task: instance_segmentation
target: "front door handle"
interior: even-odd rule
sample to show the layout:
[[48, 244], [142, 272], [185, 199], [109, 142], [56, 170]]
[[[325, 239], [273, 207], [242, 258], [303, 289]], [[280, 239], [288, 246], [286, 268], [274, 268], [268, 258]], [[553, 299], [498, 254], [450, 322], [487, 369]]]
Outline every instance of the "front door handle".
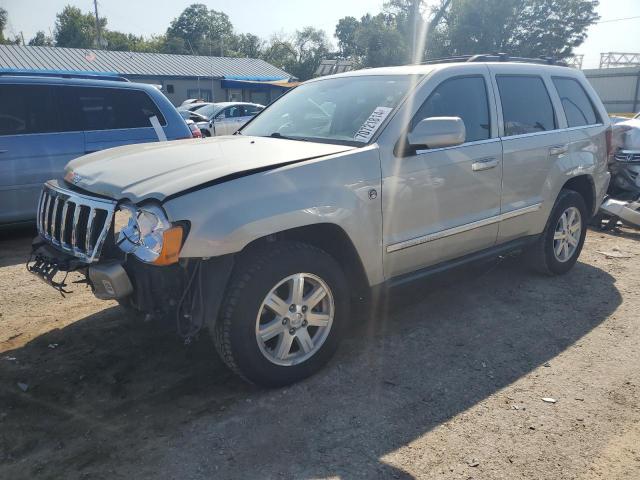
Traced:
[[475, 172], [488, 170], [496, 167], [499, 162], [497, 158], [493, 157], [482, 159], [477, 161], [472, 164], [472, 170]]
[[550, 148], [549, 152], [551, 156], [558, 156], [566, 154], [568, 151], [568, 146], [566, 145], [557, 145]]
[[8, 152], [9, 151], [5, 149], [1, 149], [3, 150], [0, 150], [0, 154], [3, 154]]

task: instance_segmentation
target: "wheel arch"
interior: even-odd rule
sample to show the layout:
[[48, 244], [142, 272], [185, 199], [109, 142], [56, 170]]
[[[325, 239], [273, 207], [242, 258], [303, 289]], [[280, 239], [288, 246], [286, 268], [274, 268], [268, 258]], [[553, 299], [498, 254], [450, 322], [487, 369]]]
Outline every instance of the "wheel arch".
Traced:
[[271, 242], [284, 241], [296, 241], [314, 246], [324, 251], [336, 259], [343, 268], [344, 273], [349, 283], [352, 287], [352, 295], [358, 297], [366, 295], [369, 289], [369, 281], [361, 258], [354, 244], [344, 229], [338, 225], [331, 223], [317, 223], [285, 230], [255, 239], [244, 248], [241, 253], [262, 247]]
[[596, 190], [593, 178], [589, 175], [578, 175], [567, 180], [562, 187], [562, 189], [574, 191], [582, 196], [587, 206], [590, 216], [592, 216], [596, 213], [597, 205], [595, 205], [596, 201]]

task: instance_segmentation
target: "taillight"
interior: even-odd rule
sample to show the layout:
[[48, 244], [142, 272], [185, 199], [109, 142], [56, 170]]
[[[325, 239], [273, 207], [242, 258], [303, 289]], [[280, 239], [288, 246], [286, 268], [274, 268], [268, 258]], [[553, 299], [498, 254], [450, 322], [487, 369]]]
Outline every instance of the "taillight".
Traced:
[[202, 138], [202, 133], [198, 127], [198, 126], [194, 124], [190, 124], [189, 127], [191, 131], [192, 135], [192, 138]]
[[610, 127], [608, 127], [605, 133], [606, 142], [607, 150], [607, 158], [611, 158], [615, 152], [614, 144], [613, 139], [613, 129], [610, 125]]

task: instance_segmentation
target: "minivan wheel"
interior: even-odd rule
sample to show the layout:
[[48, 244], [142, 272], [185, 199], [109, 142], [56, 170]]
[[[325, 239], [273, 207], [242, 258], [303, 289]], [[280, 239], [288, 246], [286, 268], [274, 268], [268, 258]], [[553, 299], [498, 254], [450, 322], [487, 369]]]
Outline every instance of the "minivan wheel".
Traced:
[[545, 230], [530, 252], [530, 264], [537, 270], [548, 275], [558, 275], [566, 273], [575, 265], [583, 247], [586, 235], [588, 222], [588, 215], [585, 201], [579, 193], [569, 190], [562, 190], [551, 213]]
[[213, 332], [214, 343], [220, 356], [231, 369], [250, 382], [269, 387], [284, 386], [308, 377], [324, 366], [336, 351], [341, 337], [342, 329], [349, 315], [349, 298], [346, 281], [338, 262], [325, 252], [307, 244], [288, 242], [278, 242], [247, 254], [240, 259], [232, 277], [221, 313]]

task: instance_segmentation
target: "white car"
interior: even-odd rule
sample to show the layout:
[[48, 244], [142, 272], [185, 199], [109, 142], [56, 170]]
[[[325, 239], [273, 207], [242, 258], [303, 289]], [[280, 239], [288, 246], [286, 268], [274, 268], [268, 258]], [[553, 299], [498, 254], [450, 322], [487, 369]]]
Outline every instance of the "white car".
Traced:
[[211, 136], [232, 135], [240, 128], [265, 108], [263, 105], [251, 103], [239, 102], [222, 102], [204, 105], [193, 112], [208, 118], [208, 122], [196, 122], [205, 137]]

